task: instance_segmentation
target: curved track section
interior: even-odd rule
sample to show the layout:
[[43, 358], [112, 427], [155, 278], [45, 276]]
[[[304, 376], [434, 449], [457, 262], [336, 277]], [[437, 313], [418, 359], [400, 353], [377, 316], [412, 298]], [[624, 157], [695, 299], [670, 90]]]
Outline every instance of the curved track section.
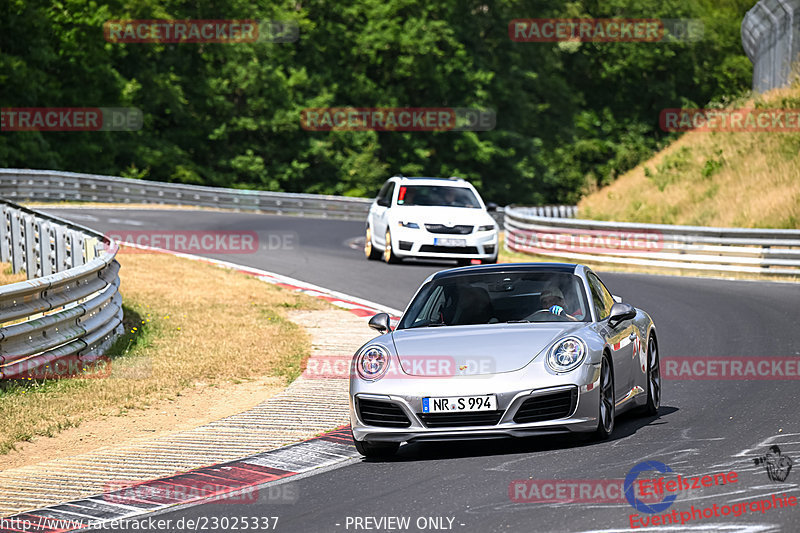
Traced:
[[[774, 494], [800, 497], [800, 471], [794, 471], [782, 482], [771, 481], [754, 460], [776, 443], [786, 455], [800, 462], [800, 418], [797, 413], [797, 380], [667, 380], [658, 418], [620, 417], [613, 439], [602, 444], [567, 438], [500, 440], [440, 445], [434, 443], [405, 445], [397, 457], [385, 462], [359, 461], [292, 482], [297, 503], [262, 502], [245, 507], [210, 503], [166, 512], [157, 518], [172, 519], [238, 515], [279, 517], [279, 532], [395, 531], [625, 531], [631, 528], [630, 515], [651, 516], [634, 510], [623, 498], [612, 501], [514, 501], [517, 480], [530, 480], [542, 487], [549, 481], [622, 480], [635, 464], [648, 460], [661, 461], [686, 477], [734, 469], [739, 475], [736, 485], [680, 493], [670, 511], [770, 498]], [[362, 223], [249, 214], [176, 210], [47, 209], [64, 217], [103, 231], [126, 229], [143, 231], [255, 231], [267, 246], [252, 254], [207, 254], [213, 257], [283, 274], [396, 308], [404, 308], [419, 283], [431, 273], [452, 265], [427, 263], [392, 265], [366, 261], [361, 251], [347, 245], [362, 234]], [[800, 302], [800, 285], [609, 273], [601, 275], [611, 290], [629, 302], [650, 312], [659, 329], [662, 357], [800, 356], [800, 329], [797, 325]], [[652, 531], [800, 531], [800, 506], [694, 520], [684, 525], [647, 528]], [[295, 235], [294, 246], [269, 249], [269, 235]], [[397, 527], [405, 522], [379, 521], [390, 517], [409, 518], [408, 527]]]

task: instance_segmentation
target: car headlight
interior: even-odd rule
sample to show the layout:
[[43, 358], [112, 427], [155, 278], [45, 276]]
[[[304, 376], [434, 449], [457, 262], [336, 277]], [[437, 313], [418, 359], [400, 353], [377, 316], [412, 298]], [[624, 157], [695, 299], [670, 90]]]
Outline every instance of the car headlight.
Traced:
[[411, 222], [398, 221], [398, 226], [399, 226], [411, 229], [419, 229], [419, 225], [417, 223]]
[[548, 366], [556, 372], [569, 372], [580, 366], [586, 356], [587, 348], [584, 342], [580, 339], [576, 337], [567, 337], [557, 342], [550, 350], [547, 359]]
[[371, 345], [360, 351], [356, 358], [355, 364], [357, 373], [362, 379], [370, 381], [375, 381], [381, 378], [387, 372], [390, 357], [388, 351], [382, 347], [377, 345]]
[[495, 230], [495, 225], [491, 224], [487, 225], [483, 225], [478, 227], [478, 231], [490, 231]]

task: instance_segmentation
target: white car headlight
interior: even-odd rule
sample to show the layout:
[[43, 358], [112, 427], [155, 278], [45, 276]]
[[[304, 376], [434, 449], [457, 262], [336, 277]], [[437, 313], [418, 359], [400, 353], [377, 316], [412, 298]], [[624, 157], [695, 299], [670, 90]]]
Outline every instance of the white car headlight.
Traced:
[[355, 364], [357, 373], [363, 380], [374, 381], [381, 379], [388, 369], [390, 357], [388, 351], [383, 347], [376, 345], [370, 345], [361, 350], [356, 358]]
[[496, 229], [494, 228], [496, 228], [494, 224], [488, 224], [490, 225], [485, 225], [479, 226], [478, 231], [491, 231]]
[[398, 226], [399, 226], [411, 229], [419, 229], [419, 225], [417, 223], [411, 222], [398, 221]]
[[587, 350], [585, 343], [580, 339], [576, 337], [566, 337], [557, 342], [550, 350], [547, 359], [548, 366], [556, 372], [568, 372], [573, 370], [579, 366], [585, 358]]

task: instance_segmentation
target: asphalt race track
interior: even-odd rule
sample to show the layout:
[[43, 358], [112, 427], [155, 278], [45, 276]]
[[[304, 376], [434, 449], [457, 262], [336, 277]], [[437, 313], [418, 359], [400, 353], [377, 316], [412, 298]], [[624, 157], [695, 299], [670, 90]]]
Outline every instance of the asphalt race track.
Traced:
[[[738, 472], [738, 483], [679, 495], [673, 507], [678, 510], [770, 498], [774, 493], [800, 497], [800, 465], [782, 482], [771, 481], [753, 459], [775, 444], [796, 463], [800, 460], [800, 391], [796, 380], [666, 380], [659, 417], [621, 416], [612, 439], [603, 443], [560, 437], [439, 444], [434, 443], [405, 445], [392, 461], [355, 461], [290, 482], [293, 498], [263, 498], [251, 505], [210, 503], [172, 510], [157, 517], [174, 520], [204, 517], [279, 517], [276, 532], [402, 531], [524, 532], [543, 531], [630, 531], [629, 515], [641, 514], [625, 501], [561, 502], [514, 502], [508, 489], [514, 480], [562, 481], [624, 479], [630, 469], [644, 460], [661, 461], [685, 477], [730, 470]], [[205, 254], [212, 257], [272, 271], [403, 310], [421, 281], [435, 271], [453, 266], [445, 262], [392, 265], [367, 261], [353, 240], [363, 236], [364, 224], [356, 222], [235, 213], [180, 210], [44, 209], [98, 230], [152, 230], [257, 231], [261, 248], [253, 254]], [[610, 290], [649, 312], [657, 325], [662, 357], [800, 356], [800, 285], [638, 275], [600, 273]], [[800, 531], [800, 506], [696, 520], [682, 526], [648, 527], [647, 531]], [[373, 521], [388, 517], [409, 517], [408, 528], [397, 528], [398, 523]]]

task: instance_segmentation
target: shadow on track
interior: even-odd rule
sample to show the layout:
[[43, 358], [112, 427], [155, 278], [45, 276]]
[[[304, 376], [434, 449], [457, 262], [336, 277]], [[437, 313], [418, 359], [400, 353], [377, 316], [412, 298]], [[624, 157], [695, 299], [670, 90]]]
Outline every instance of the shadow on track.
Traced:
[[544, 437], [539, 436], [519, 438], [508, 437], [478, 440], [417, 442], [403, 445], [395, 456], [387, 458], [377, 458], [363, 459], [364, 462], [407, 462], [463, 458], [468, 457], [494, 456], [542, 452], [563, 449], [583, 448], [595, 446], [604, 446], [611, 442], [631, 436], [643, 427], [668, 423], [664, 418], [678, 411], [676, 407], [662, 406], [656, 416], [641, 417], [633, 413], [627, 413], [618, 417], [612, 437], [604, 441], [594, 441], [587, 435], [565, 434], [556, 434]]

